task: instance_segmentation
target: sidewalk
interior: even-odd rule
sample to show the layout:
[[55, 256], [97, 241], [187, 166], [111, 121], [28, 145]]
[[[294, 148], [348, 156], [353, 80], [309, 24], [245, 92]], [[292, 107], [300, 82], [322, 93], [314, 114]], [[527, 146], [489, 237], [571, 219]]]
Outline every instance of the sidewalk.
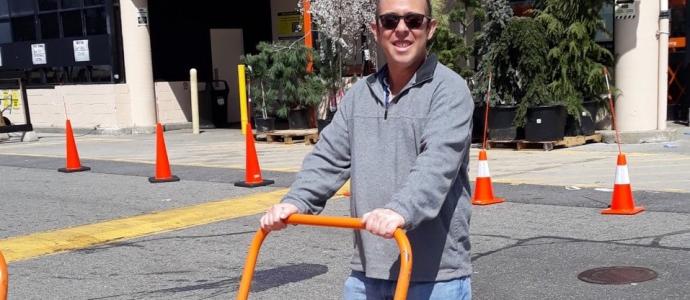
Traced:
[[[616, 163], [617, 145], [597, 143], [551, 151], [531, 150], [491, 149], [488, 153], [492, 178], [495, 182], [513, 184], [531, 184], [586, 188], [612, 188]], [[674, 125], [680, 132], [678, 141], [672, 142], [635, 145], [623, 145], [622, 149], [627, 155], [633, 190], [640, 190], [690, 193], [690, 127]], [[241, 169], [245, 168], [245, 141], [239, 130], [229, 129], [210, 129], [197, 136], [193, 135], [190, 130], [174, 130], [165, 133], [166, 143], [170, 164], [175, 165]], [[155, 135], [108, 136], [96, 135], [75, 136], [81, 159], [91, 159], [154, 164], [155, 160]], [[300, 169], [303, 157], [311, 151], [313, 147], [302, 144], [287, 145], [279, 143], [266, 144], [258, 141], [256, 145], [262, 170], [296, 172]], [[64, 157], [64, 136], [60, 134], [40, 134], [39, 142], [23, 143], [10, 141], [0, 143], [0, 154], [54, 157]], [[473, 179], [476, 175], [477, 145], [472, 145], [470, 174]]]

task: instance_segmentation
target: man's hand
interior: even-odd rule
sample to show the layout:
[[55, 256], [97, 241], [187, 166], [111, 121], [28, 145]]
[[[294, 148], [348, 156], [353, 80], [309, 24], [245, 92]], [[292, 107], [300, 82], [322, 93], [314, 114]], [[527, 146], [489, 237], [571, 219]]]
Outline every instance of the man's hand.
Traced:
[[282, 203], [271, 206], [264, 215], [260, 218], [260, 227], [267, 231], [276, 231], [284, 229], [288, 225], [283, 221], [291, 215], [297, 213], [298, 209], [295, 205], [286, 203]]
[[372, 211], [364, 214], [362, 219], [365, 225], [365, 229], [374, 234], [389, 239], [393, 237], [393, 234], [396, 229], [403, 226], [405, 222], [404, 218], [399, 214], [392, 210], [388, 209], [376, 209]]

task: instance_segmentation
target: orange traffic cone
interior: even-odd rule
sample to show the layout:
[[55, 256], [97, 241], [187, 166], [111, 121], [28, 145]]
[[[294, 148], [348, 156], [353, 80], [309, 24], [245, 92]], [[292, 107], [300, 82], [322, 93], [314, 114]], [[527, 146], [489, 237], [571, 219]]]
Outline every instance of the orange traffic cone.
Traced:
[[0, 299], [4, 300], [7, 299], [8, 284], [9, 278], [8, 270], [7, 266], [6, 261], [1, 251], [0, 254]]
[[600, 213], [605, 214], [609, 214], [632, 215], [636, 214], [644, 210], [644, 208], [635, 206], [629, 177], [626, 158], [624, 154], [620, 153], [618, 156], [617, 163], [616, 174], [612, 199], [611, 206]]
[[59, 172], [68, 173], [86, 171], [90, 170], [90, 167], [81, 166], [76, 144], [73, 133], [70, 120], [68, 118], [66, 121], [65, 133], [66, 131], [66, 167], [57, 169]]
[[250, 122], [247, 122], [245, 135], [246, 139], [246, 170], [245, 181], [235, 182], [235, 186], [243, 187], [247, 187], [251, 188], [256, 187], [269, 185], [274, 183], [274, 180], [266, 180], [262, 178], [261, 172], [254, 142], [254, 138], [252, 128]]
[[473, 199], [471, 204], [478, 205], [487, 205], [500, 203], [505, 201], [503, 198], [494, 197], [493, 191], [487, 158], [486, 151], [482, 149], [479, 153], [478, 175], [475, 181], [475, 187]]
[[167, 154], [164, 138], [162, 125], [159, 123], [157, 123], [156, 130], [156, 162], [155, 177], [149, 177], [148, 179], [150, 183], [175, 182], [180, 180], [180, 178], [176, 176], [171, 174], [171, 170]]

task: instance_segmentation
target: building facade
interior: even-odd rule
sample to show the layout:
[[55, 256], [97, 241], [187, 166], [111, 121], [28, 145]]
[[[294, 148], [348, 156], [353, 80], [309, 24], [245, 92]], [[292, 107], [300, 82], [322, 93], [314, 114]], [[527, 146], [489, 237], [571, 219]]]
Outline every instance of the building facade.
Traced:
[[[191, 68], [197, 68], [200, 84], [200, 115], [202, 124], [219, 127], [232, 126], [240, 121], [236, 68], [242, 54], [254, 51], [258, 41], [292, 39], [301, 35], [296, 0], [260, 0], [243, 2], [200, 0], [191, 5], [189, 1], [175, 0], [0, 0], [0, 71], [19, 70], [26, 77], [29, 110], [34, 128], [40, 131], [62, 131], [66, 117], [71, 119], [74, 128], [117, 134], [151, 132], [158, 121], [170, 127], [191, 127], [189, 72]], [[612, 34], [598, 37], [615, 52], [617, 59], [615, 81], [622, 94], [617, 103], [620, 129], [631, 131], [663, 129], [660, 120], [688, 120], [688, 57], [686, 45], [688, 7], [685, 0], [670, 0], [669, 62], [659, 63], [659, 37], [661, 1], [630, 1], [636, 10], [634, 18], [613, 19], [615, 2], [611, 0], [603, 16]], [[23, 115], [5, 107], [4, 115], [14, 123], [24, 123]], [[511, 1], [518, 11], [533, 1]], [[665, 75], [667, 95], [661, 95], [659, 81]], [[13, 106], [4, 100], [0, 106]]]

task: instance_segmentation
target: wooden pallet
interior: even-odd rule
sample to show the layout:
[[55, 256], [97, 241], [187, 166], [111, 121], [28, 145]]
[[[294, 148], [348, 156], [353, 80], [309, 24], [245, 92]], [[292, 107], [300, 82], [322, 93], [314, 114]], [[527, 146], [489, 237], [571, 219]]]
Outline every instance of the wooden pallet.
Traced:
[[558, 148], [565, 148], [583, 145], [589, 143], [602, 142], [602, 134], [596, 134], [588, 136], [566, 136], [563, 140], [555, 141], [543, 141], [537, 142], [522, 140], [498, 141], [488, 141], [489, 148], [511, 148], [516, 150], [533, 149], [542, 149], [545, 151], [549, 151]]
[[267, 143], [281, 142], [285, 144], [293, 144], [296, 142], [303, 142], [308, 145], [315, 144], [318, 139], [317, 129], [312, 129], [288, 130], [277, 130], [272, 132], [268, 132], [256, 135], [256, 139], [259, 140], [265, 139]]

